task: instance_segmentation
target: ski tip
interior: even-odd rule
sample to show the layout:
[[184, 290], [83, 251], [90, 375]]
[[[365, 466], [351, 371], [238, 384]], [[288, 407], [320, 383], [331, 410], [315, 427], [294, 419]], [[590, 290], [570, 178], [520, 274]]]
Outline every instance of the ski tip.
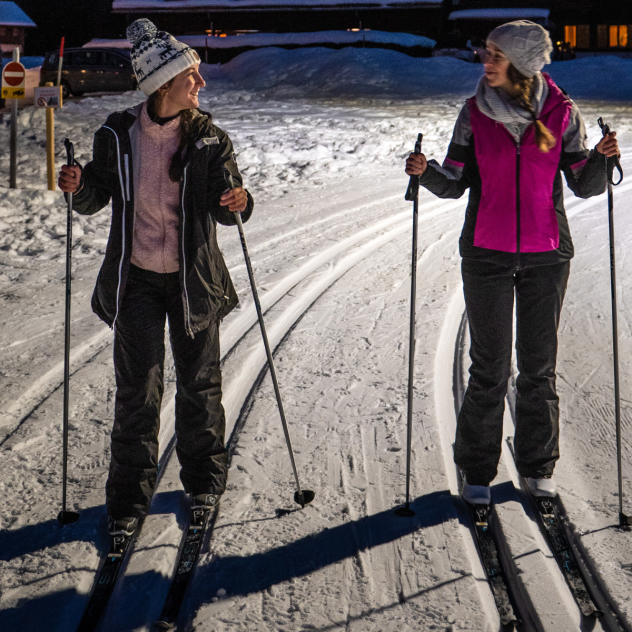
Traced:
[[294, 496], [294, 501], [298, 504], [303, 508], [314, 500], [315, 496], [315, 492], [311, 490], [302, 490], [301, 494], [297, 491]]
[[57, 517], [57, 521], [58, 520], [62, 526], [76, 522], [80, 518], [80, 514], [76, 512], [66, 511], [60, 511]]
[[157, 621], [155, 624], [154, 629], [157, 630], [169, 630], [174, 629], [175, 625], [174, 623], [167, 621]]

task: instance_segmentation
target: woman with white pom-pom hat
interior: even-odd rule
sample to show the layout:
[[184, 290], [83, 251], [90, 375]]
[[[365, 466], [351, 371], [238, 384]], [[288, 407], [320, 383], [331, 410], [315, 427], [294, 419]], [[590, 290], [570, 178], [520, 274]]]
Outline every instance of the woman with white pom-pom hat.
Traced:
[[[58, 183], [63, 192], [73, 193], [73, 208], [81, 214], [94, 214], [112, 201], [112, 225], [107, 249], [91, 303], [96, 314], [114, 329], [114, 363], [117, 385], [111, 459], [106, 495], [109, 533], [131, 535], [147, 511], [156, 482], [160, 412], [163, 390], [165, 318], [169, 319], [171, 345], [177, 376], [176, 411], [176, 449], [181, 466], [181, 480], [194, 505], [215, 507], [226, 486], [228, 455], [225, 446], [225, 422], [221, 389], [219, 322], [239, 302], [217, 242], [215, 224], [236, 225], [235, 212], [241, 212], [245, 222], [253, 211], [253, 199], [243, 187], [231, 141], [199, 107], [198, 93], [205, 83], [199, 72], [200, 59], [194, 50], [157, 28], [148, 19], [139, 19], [126, 31], [132, 44], [132, 61], [140, 89], [148, 96], [147, 101], [125, 111], [113, 113], [94, 136], [93, 160], [83, 168], [63, 166]], [[227, 191], [227, 171], [236, 185]]]

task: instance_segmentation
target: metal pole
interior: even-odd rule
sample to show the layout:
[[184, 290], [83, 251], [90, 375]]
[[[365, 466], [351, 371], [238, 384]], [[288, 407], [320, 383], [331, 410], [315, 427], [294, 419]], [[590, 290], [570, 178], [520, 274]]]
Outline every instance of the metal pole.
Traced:
[[[279, 388], [273, 359], [268, 340], [261, 307], [255, 282], [254, 276], [240, 213], [236, 211], [235, 215], [252, 292], [262, 336], [274, 388], [281, 420], [295, 479], [297, 490], [293, 499], [303, 507], [314, 499], [315, 493], [310, 490], [302, 490], [300, 484], [290, 437]], [[225, 170], [225, 176], [230, 189], [234, 187], [231, 175]]]
[[[69, 382], [70, 360], [70, 333], [71, 297], [72, 217], [73, 194], [68, 192], [67, 221], [66, 275], [65, 330], [64, 365], [63, 421], [62, 433], [63, 437], [63, 465], [62, 510], [58, 516], [58, 521], [63, 525], [75, 522], [79, 517], [79, 513], [66, 511], [67, 491], [67, 475], [69, 419]], [[67, 166], [74, 166], [74, 149], [72, 144], [67, 138], [65, 142], [67, 153]]]
[[[627, 528], [632, 525], [632, 519], [623, 512], [623, 485], [622, 462], [622, 444], [619, 367], [618, 333], [617, 306], [616, 269], [615, 246], [614, 213], [614, 202], [612, 174], [609, 172], [607, 186], [610, 259], [613, 345], [614, 384], [615, 398], [615, 415], [618, 482], [619, 506], [619, 526]], [[610, 127], [600, 118], [598, 122], [604, 136], [610, 133]]]
[[[412, 439], [412, 430], [414, 395], [414, 363], [416, 340], [416, 280], [418, 236], [418, 200], [419, 176], [411, 176], [405, 199], [413, 202], [413, 225], [412, 248], [411, 280], [410, 319], [409, 328], [409, 360], [408, 385], [407, 430], [406, 477], [406, 499], [405, 506], [396, 510], [396, 514], [405, 517], [411, 517], [415, 515], [414, 511], [410, 509], [410, 486]], [[419, 134], [415, 147], [414, 154], [421, 154], [421, 143], [424, 135]]]
[[[11, 117], [10, 140], [10, 182], [9, 186], [13, 189], [17, 188], [16, 179], [17, 181], [17, 129], [18, 107], [18, 100], [14, 98], [11, 101]], [[20, 58], [19, 46], [13, 49], [13, 62], [19, 62]]]

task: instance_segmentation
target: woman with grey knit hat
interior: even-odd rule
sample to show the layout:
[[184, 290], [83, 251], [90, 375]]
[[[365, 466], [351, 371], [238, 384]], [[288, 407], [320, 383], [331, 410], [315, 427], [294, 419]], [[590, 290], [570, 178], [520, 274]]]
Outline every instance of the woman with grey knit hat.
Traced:
[[471, 504], [490, 504], [490, 482], [495, 478], [501, 451], [504, 403], [511, 366], [514, 301], [516, 306], [516, 351], [519, 373], [517, 379], [515, 445], [517, 467], [534, 495], [551, 497], [557, 494], [552, 476], [559, 453], [559, 401], [556, 391], [557, 330], [574, 249], [564, 208], [562, 172], [572, 193], [584, 199], [606, 191], [608, 161], [619, 155], [615, 132], [603, 138], [592, 150], [588, 148], [586, 131], [577, 106], [541, 69], [549, 62], [552, 46], [547, 30], [530, 21], [516, 21], [499, 26], [488, 35], [484, 71], [475, 95], [467, 101], [459, 115], [443, 166], [421, 155], [410, 154], [405, 173], [420, 176], [420, 183], [440, 198], [458, 198], [469, 188], [469, 201], [460, 242], [463, 284], [471, 338], [470, 378], [457, 423], [454, 459], [465, 476], [462, 497]]
[[[211, 115], [199, 109], [198, 92], [206, 84], [199, 73], [200, 59], [195, 51], [154, 26], [149, 20], [139, 19], [128, 28], [133, 66], [139, 86], [149, 99], [135, 107], [112, 114], [94, 136], [93, 160], [83, 168], [63, 166], [58, 183], [63, 192], [73, 193], [73, 208], [81, 214], [94, 214], [112, 201], [112, 226], [104, 260], [93, 295], [92, 308], [114, 331], [114, 363], [117, 387], [106, 498], [109, 533], [131, 535], [147, 511], [156, 482], [159, 447], [158, 439], [163, 383], [165, 321], [167, 317], [177, 379], [175, 415], [176, 450], [181, 466], [181, 480], [194, 505], [215, 507], [226, 486], [228, 456], [225, 446], [225, 422], [221, 389], [219, 323], [239, 302], [217, 242], [216, 224], [236, 225], [235, 212], [240, 212], [246, 222], [254, 209], [251, 195], [243, 189], [230, 138], [211, 122]], [[237, 186], [228, 190], [229, 173]]]

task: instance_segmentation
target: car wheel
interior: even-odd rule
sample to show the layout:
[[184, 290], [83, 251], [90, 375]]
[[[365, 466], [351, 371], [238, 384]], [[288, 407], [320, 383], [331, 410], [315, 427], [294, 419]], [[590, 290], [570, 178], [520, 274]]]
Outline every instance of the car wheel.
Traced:
[[74, 91], [72, 92], [73, 96], [78, 97], [82, 97], [85, 93], [84, 91]]
[[63, 101], [66, 101], [69, 97], [71, 93], [70, 87], [68, 83], [66, 81], [62, 81], [61, 83], [62, 91], [62, 97]]

